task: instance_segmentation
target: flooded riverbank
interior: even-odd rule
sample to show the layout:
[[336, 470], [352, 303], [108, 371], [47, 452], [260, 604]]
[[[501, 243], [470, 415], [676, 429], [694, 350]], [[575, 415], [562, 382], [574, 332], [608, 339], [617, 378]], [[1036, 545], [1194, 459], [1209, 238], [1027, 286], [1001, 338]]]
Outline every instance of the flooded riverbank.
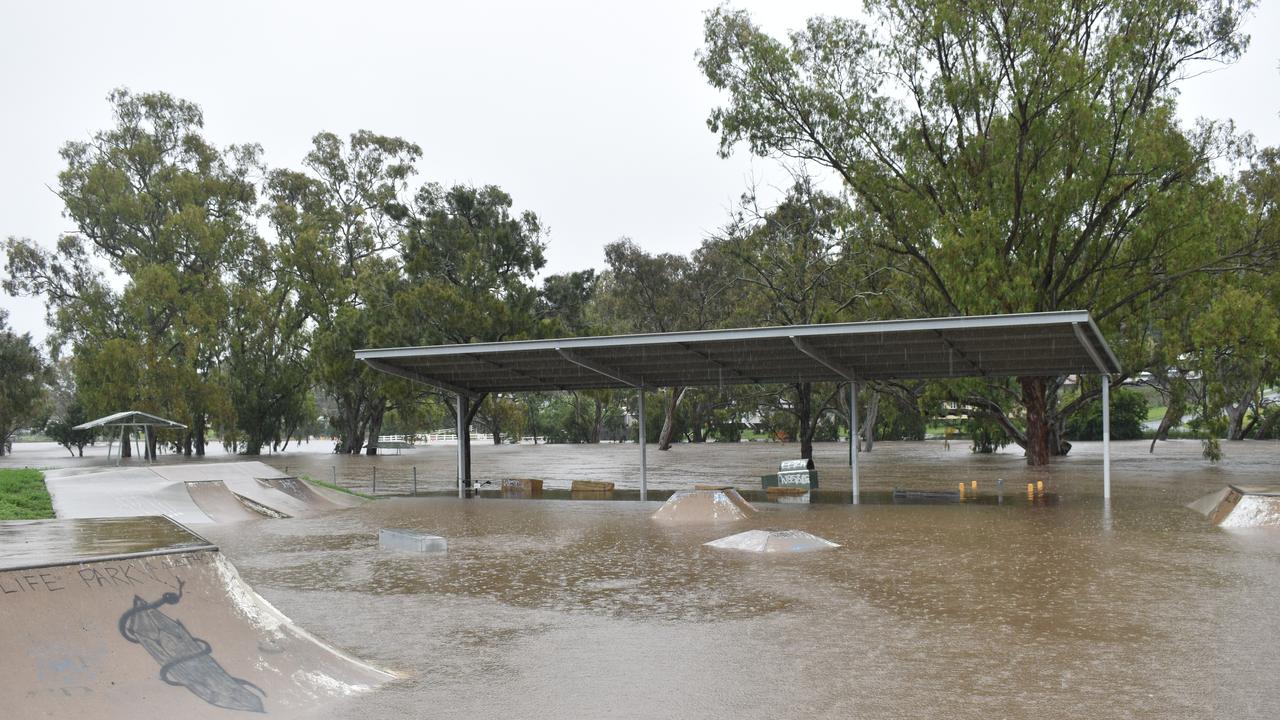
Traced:
[[[1117, 444], [1114, 501], [1103, 507], [1097, 447], [1086, 444], [1048, 470], [1029, 470], [1015, 454], [982, 457], [910, 443], [890, 443], [863, 458], [864, 488], [952, 487], [973, 477], [985, 491], [1000, 476], [1009, 488], [1042, 478], [1057, 498], [1055, 503], [906, 505], [768, 504], [751, 520], [719, 527], [667, 527], [648, 520], [658, 503], [503, 499], [395, 498], [320, 517], [210, 528], [209, 532], [253, 586], [303, 626], [368, 661], [409, 674], [375, 694], [332, 708], [338, 717], [688, 718], [859, 717], [1067, 718], [1072, 717], [1265, 718], [1280, 712], [1269, 683], [1280, 660], [1280, 629], [1271, 620], [1280, 605], [1280, 534], [1269, 530], [1224, 531], [1181, 504], [1226, 483], [1272, 480], [1275, 444], [1230, 444], [1227, 464], [1207, 466], [1194, 443], [1163, 444], [1152, 459], [1138, 443]], [[572, 474], [550, 459], [562, 453], [593, 478], [626, 481], [630, 446], [477, 449], [477, 476]], [[746, 484], [791, 448], [686, 446], [656, 457], [655, 487], [723, 479]], [[749, 528], [796, 528], [841, 544], [841, 548], [801, 556], [773, 557], [715, 550], [701, 544]], [[448, 555], [433, 557], [379, 553], [376, 534], [382, 526], [415, 529], [447, 537]], [[820, 446], [818, 467], [840, 477], [841, 445]]]

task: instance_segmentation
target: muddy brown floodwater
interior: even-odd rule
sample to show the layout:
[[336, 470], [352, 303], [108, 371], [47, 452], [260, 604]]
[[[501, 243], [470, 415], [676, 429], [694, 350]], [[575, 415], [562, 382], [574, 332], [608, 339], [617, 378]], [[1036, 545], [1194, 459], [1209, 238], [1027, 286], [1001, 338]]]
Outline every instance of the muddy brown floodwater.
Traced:
[[[1182, 505], [1229, 482], [1268, 483], [1280, 451], [1276, 443], [1230, 444], [1227, 463], [1209, 467], [1194, 441], [1164, 443], [1153, 458], [1140, 443], [1117, 443], [1112, 503], [1102, 504], [1099, 447], [1087, 443], [1046, 471], [1030, 471], [1015, 453], [979, 457], [934, 443], [884, 443], [862, 459], [864, 489], [884, 501], [893, 487], [942, 491], [976, 479], [985, 502], [937, 505], [756, 503], [762, 512], [747, 521], [719, 527], [669, 527], [648, 520], [658, 502], [426, 498], [390, 498], [324, 516], [201, 528], [230, 557], [253, 587], [309, 631], [405, 678], [331, 710], [332, 717], [376, 718], [1273, 718], [1280, 715], [1275, 679], [1280, 658], [1280, 530], [1219, 530]], [[576, 476], [632, 482], [635, 446], [476, 448], [477, 477], [542, 476], [552, 486]], [[654, 488], [686, 487], [700, 480], [748, 485], [795, 451], [785, 445], [710, 445], [652, 454]], [[799, 528], [843, 545], [838, 549], [795, 556], [763, 556], [715, 550], [701, 543], [751, 528]], [[447, 537], [446, 556], [380, 553], [376, 532], [383, 527], [411, 528]], [[433, 448], [378, 462], [415, 464], [437, 491], [451, 486], [452, 456]], [[824, 486], [847, 484], [843, 446], [825, 445], [817, 453]], [[325, 455], [273, 459], [277, 465], [332, 465]], [[1027, 502], [1025, 483], [1045, 480], [1050, 501]], [[1004, 503], [990, 502], [997, 478], [1004, 478]]]

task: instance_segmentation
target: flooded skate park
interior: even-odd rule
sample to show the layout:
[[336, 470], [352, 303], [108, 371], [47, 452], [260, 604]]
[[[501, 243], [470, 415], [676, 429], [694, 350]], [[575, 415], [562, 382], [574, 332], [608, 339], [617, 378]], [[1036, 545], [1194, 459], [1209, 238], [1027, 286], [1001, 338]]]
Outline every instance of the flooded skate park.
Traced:
[[[1162, 442], [1152, 457], [1143, 441], [1113, 446], [1114, 494], [1108, 509], [1100, 495], [1100, 446], [1083, 442], [1047, 470], [1028, 468], [1019, 451], [982, 456], [937, 442], [883, 442], [860, 458], [865, 477], [861, 505], [834, 489], [808, 503], [769, 501], [757, 477], [791, 456], [794, 445], [769, 443], [680, 445], [650, 458], [653, 500], [637, 502], [633, 445], [474, 446], [476, 481], [540, 474], [548, 479], [540, 497], [495, 489], [461, 501], [451, 494], [453, 446], [420, 447], [397, 456], [336, 458], [317, 447], [264, 459], [281, 472], [319, 476], [337, 465], [339, 477], [367, 477], [374, 462], [390, 477], [416, 465], [424, 497], [390, 497], [307, 516], [188, 526], [219, 548], [249, 586], [300, 628], [392, 677], [373, 692], [330, 697], [316, 717], [688, 717], [1261, 718], [1275, 715], [1270, 681], [1280, 659], [1280, 633], [1273, 621], [1280, 582], [1280, 528], [1223, 529], [1185, 505], [1224, 487], [1274, 481], [1275, 449], [1270, 443], [1232, 443], [1225, 463], [1208, 467], [1195, 440]], [[653, 521], [663, 496], [697, 481], [737, 486], [758, 512], [736, 521], [671, 525]], [[708, 547], [703, 544], [749, 529], [805, 530], [840, 547], [800, 554], [761, 554]], [[378, 533], [388, 527], [446, 537], [446, 553], [422, 554], [380, 551]], [[847, 479], [847, 445], [821, 442], [814, 448], [820, 486]], [[581, 473], [617, 484], [615, 492], [571, 500], [568, 479]], [[937, 492], [931, 499], [893, 498], [895, 487]], [[963, 501], [943, 496], [978, 481]], [[249, 674], [221, 659], [231, 677]]]
[[[1151, 458], [1143, 441], [1115, 445], [1115, 488], [1109, 511], [1100, 498], [1100, 448], [1084, 442], [1047, 472], [1028, 469], [1019, 451], [980, 457], [936, 442], [879, 444], [863, 458], [868, 498], [861, 505], [752, 502], [760, 513], [738, 523], [674, 526], [650, 521], [660, 502], [503, 499], [502, 492], [482, 493], [480, 502], [444, 497], [383, 499], [337, 516], [206, 529], [252, 585], [302, 626], [375, 665], [409, 675], [333, 711], [341, 717], [688, 717], [1259, 718], [1275, 716], [1271, 678], [1280, 663], [1280, 630], [1273, 621], [1280, 589], [1280, 539], [1277, 528], [1221, 530], [1184, 505], [1229, 483], [1274, 482], [1275, 448], [1262, 442], [1231, 445], [1227, 463], [1207, 468], [1196, 441], [1163, 442]], [[476, 447], [477, 479], [527, 475], [530, 467], [572, 475], [576, 466], [634, 492], [633, 445]], [[671, 490], [703, 478], [759, 490], [758, 475], [787, 456], [788, 445], [680, 445], [653, 458], [654, 489]], [[800, 555], [759, 555], [708, 548], [702, 545], [745, 528], [803, 529], [842, 547]], [[388, 555], [377, 551], [377, 531], [400, 526], [448, 537], [447, 556]], [[946, 491], [979, 480], [977, 502], [892, 503], [894, 487]], [[845, 445], [817, 446], [819, 477], [846, 475]], [[433, 452], [443, 471], [451, 462], [449, 447], [400, 457], [427, 467]], [[1026, 485], [1044, 481], [1044, 497], [1027, 496]], [[995, 478], [1004, 479], [1003, 504], [996, 496]], [[333, 459], [314, 454], [317, 469]]]
[[[849, 442], [815, 443], [811, 470], [792, 442], [683, 443], [659, 453], [640, 443], [494, 445], [428, 441], [374, 456], [332, 455], [320, 440], [257, 459], [213, 453], [200, 463], [169, 456], [110, 465], [99, 447], [83, 460], [56, 460], [56, 445], [26, 455], [55, 467], [44, 474], [59, 520], [6, 523], [0, 553], [0, 588], [11, 616], [40, 620], [6, 627], [5, 646], [37, 649], [5, 654], [6, 702], [57, 715], [111, 705], [132, 716], [163, 703], [188, 717], [227, 717], [229, 710], [296, 717], [741, 718], [807, 717], [1134, 718], [1269, 718], [1278, 709], [1269, 682], [1279, 664], [1280, 514], [1274, 442], [1228, 442], [1224, 462], [1208, 464], [1197, 441], [1079, 442], [1047, 466], [1030, 467], [1017, 445], [986, 456], [947, 441], [883, 442], [851, 456]], [[1075, 357], [1058, 346], [1053, 368], [1079, 373], [1092, 344], [1078, 331]], [[791, 345], [828, 368], [851, 362], [792, 338]], [[600, 375], [603, 363], [555, 349], [568, 363]]]

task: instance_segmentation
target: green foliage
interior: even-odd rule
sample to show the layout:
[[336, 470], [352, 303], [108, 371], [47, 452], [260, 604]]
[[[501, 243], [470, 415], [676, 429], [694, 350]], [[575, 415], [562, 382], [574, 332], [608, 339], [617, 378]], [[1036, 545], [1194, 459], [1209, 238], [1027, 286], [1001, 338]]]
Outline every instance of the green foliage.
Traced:
[[[197, 105], [161, 93], [134, 94], [120, 89], [110, 95], [115, 124], [86, 142], [69, 142], [60, 151], [67, 167], [59, 174], [59, 194], [78, 234], [63, 237], [52, 254], [42, 252], [29, 243], [9, 240], [7, 291], [47, 295], [55, 345], [71, 344], [79, 394], [91, 415], [130, 409], [150, 411], [189, 423], [197, 452], [202, 452], [206, 425], [229, 412], [225, 390], [219, 383], [218, 364], [230, 310], [226, 281], [239, 267], [258, 237], [252, 219], [257, 194], [251, 176], [257, 171], [259, 148], [246, 145], [219, 150], [202, 138], [203, 117]], [[100, 259], [125, 282], [119, 291], [92, 267], [91, 258]]]
[[[1147, 416], [1147, 400], [1140, 392], [1119, 387], [1111, 393], [1110, 427], [1112, 440], [1126, 440], [1141, 439], [1143, 435], [1143, 425]], [[1068, 438], [1087, 441], [1102, 440], [1102, 404], [1100, 398], [1090, 402], [1081, 410], [1072, 415], [1066, 424]]]
[[537, 304], [537, 316], [544, 326], [538, 334], [546, 336], [580, 336], [589, 334], [589, 310], [595, 298], [598, 285], [598, 277], [594, 269], [547, 276], [544, 280]]
[[367, 347], [405, 344], [409, 333], [397, 319], [393, 305], [401, 274], [396, 255], [407, 211], [408, 182], [422, 150], [406, 140], [362, 131], [352, 134], [347, 142], [332, 133], [317, 134], [304, 161], [305, 171], [273, 170], [267, 178], [267, 217], [279, 240], [279, 262], [300, 315], [312, 325], [309, 358], [314, 383], [334, 402], [336, 413], [329, 421], [340, 437], [336, 451], [355, 454], [364, 447], [366, 436], [376, 436], [387, 407], [390, 387], [408, 393], [403, 384], [371, 369], [354, 358], [355, 350]]
[[926, 435], [927, 419], [914, 405], [903, 402], [894, 395], [891, 400], [881, 402], [874, 432], [878, 438], [889, 440], [924, 440]]
[[618, 440], [624, 438], [623, 421], [623, 408], [616, 395], [616, 391], [603, 389], [552, 394], [547, 405], [541, 412], [539, 424], [543, 435], [551, 443], [596, 443], [606, 439]]
[[971, 452], [979, 454], [991, 454], [1007, 446], [1011, 440], [1006, 430], [998, 423], [990, 419], [974, 417], [961, 422], [961, 431], [971, 437]]
[[83, 456], [83, 448], [94, 441], [94, 433], [90, 430], [77, 430], [73, 428], [90, 420], [81, 402], [76, 397], [65, 411], [52, 417], [45, 425], [44, 430], [45, 434], [55, 442], [67, 449], [74, 456]]
[[[903, 281], [896, 287], [914, 315], [1009, 313], [1089, 308], [1112, 340], [1128, 372], [1151, 368], [1153, 318], [1175, 318], [1184, 311], [1173, 299], [1181, 289], [1211, 277], [1272, 267], [1280, 244], [1260, 233], [1240, 233], [1240, 196], [1212, 173], [1214, 159], [1236, 156], [1241, 144], [1225, 129], [1208, 124], [1186, 132], [1176, 121], [1177, 82], [1197, 63], [1235, 60], [1247, 42], [1239, 27], [1249, 2], [1180, 2], [1155, 5], [1132, 0], [1086, 5], [1055, 0], [1011, 4], [872, 0], [866, 21], [818, 16], [785, 39], [775, 39], [753, 24], [747, 12], [721, 7], [708, 13], [699, 65], [726, 102], [708, 118], [726, 156], [740, 143], [759, 155], [791, 158], [827, 167], [842, 179], [859, 218], [860, 244], [881, 249], [902, 261], [892, 265]], [[1002, 381], [980, 391], [981, 404], [1010, 424], [1011, 399], [1039, 409], [1015, 438], [1037, 465], [1067, 447], [1052, 435], [1060, 419], [1056, 383], [1022, 382], [1012, 399]]]
[[0, 520], [21, 520], [54, 518], [54, 514], [51, 498], [45, 486], [43, 473], [30, 469], [0, 469]]
[[513, 198], [495, 186], [480, 187], [456, 186], [447, 189], [432, 183], [419, 190], [404, 239], [404, 270], [410, 283], [397, 298], [397, 306], [414, 327], [420, 327], [436, 342], [466, 342], [525, 338], [531, 330], [538, 293], [529, 281], [545, 265], [543, 229], [538, 217], [530, 211], [513, 214]]
[[49, 379], [49, 371], [41, 355], [33, 345], [29, 334], [17, 335], [7, 326], [7, 313], [0, 309], [0, 455], [4, 455], [9, 442], [16, 431], [35, 420], [41, 408], [41, 401], [44, 396], [46, 383]]

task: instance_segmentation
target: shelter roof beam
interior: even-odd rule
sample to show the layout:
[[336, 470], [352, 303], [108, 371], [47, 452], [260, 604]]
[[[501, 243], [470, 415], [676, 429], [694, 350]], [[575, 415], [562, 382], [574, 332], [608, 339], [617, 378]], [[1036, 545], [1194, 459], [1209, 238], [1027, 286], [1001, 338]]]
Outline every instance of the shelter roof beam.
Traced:
[[1097, 367], [1100, 373], [1105, 375], [1110, 373], [1107, 366], [1094, 348], [1092, 343], [1086, 335], [1082, 327], [1081, 323], [1072, 323], [1072, 328], [1080, 342]]
[[362, 358], [373, 369], [429, 386], [457, 395], [461, 395], [474, 400], [481, 399], [482, 394], [477, 391], [424, 375], [418, 372], [405, 369], [393, 364], [370, 358]]
[[856, 381], [855, 374], [850, 370], [840, 365], [824, 353], [798, 336], [791, 336], [790, 339], [797, 350], [850, 382]]
[[567, 361], [598, 374], [634, 388], [643, 388], [643, 382], [623, 373], [584, 357], [572, 351], [557, 347], [556, 351]]

